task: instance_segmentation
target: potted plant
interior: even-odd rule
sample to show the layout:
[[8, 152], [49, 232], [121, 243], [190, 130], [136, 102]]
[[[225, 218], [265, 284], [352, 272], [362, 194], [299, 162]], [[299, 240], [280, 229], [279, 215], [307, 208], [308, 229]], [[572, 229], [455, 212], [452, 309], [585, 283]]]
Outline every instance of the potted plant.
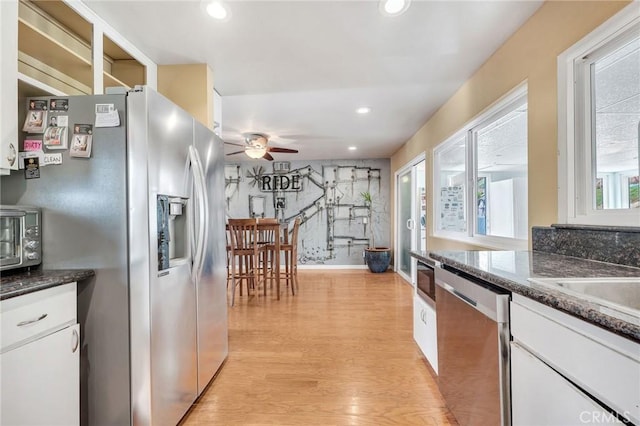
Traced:
[[368, 216], [370, 239], [370, 246], [365, 249], [365, 260], [370, 272], [377, 273], [385, 272], [389, 266], [391, 258], [391, 249], [388, 247], [375, 247], [374, 222], [374, 205], [371, 193], [367, 191], [361, 193], [365, 205], [369, 207], [369, 212]]

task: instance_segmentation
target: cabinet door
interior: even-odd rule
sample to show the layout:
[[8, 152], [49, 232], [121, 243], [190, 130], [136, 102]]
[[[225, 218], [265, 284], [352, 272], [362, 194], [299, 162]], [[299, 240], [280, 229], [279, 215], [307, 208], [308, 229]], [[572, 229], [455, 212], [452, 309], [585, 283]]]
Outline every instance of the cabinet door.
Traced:
[[423, 302], [420, 299], [420, 297], [414, 294], [413, 315], [413, 336], [415, 341], [418, 345], [424, 354], [424, 350], [422, 347], [424, 344], [426, 337], [426, 333], [424, 321], [425, 314]]
[[427, 359], [436, 374], [438, 373], [437, 356], [436, 313], [430, 306], [423, 302], [419, 296], [414, 295], [414, 311], [413, 320], [414, 332], [413, 336], [420, 349]]
[[564, 426], [588, 424], [620, 424], [616, 419], [562, 376], [518, 344], [512, 343], [511, 348], [512, 411], [512, 424], [522, 426], [544, 425], [549, 426]]
[[79, 325], [75, 324], [45, 337], [0, 355], [1, 388], [0, 423], [4, 425], [62, 425], [67, 426], [79, 424]]
[[425, 341], [426, 345], [422, 348], [424, 353], [436, 374], [438, 374], [437, 336], [436, 313], [431, 306], [424, 304], [424, 315], [423, 322], [425, 325]]
[[18, 74], [18, 1], [14, 0], [0, 1], [0, 25], [2, 29], [2, 35], [0, 39], [0, 54], [2, 58], [2, 66], [0, 72], [0, 174], [8, 174], [10, 170], [18, 170], [17, 154], [18, 150], [18, 121], [17, 110], [18, 88], [17, 80]]

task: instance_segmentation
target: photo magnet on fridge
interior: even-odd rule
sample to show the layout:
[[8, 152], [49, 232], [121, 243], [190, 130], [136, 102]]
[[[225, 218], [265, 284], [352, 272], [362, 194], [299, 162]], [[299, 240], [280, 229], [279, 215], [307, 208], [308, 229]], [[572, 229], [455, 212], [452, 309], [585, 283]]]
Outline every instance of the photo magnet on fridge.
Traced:
[[70, 156], [73, 157], [89, 158], [91, 156], [92, 140], [92, 136], [83, 134], [74, 134], [72, 140], [70, 151]]
[[67, 143], [67, 136], [66, 127], [48, 127], [44, 133], [43, 142], [45, 146], [49, 149], [66, 149], [68, 144]]
[[74, 124], [74, 134], [80, 134], [91, 135], [93, 126], [92, 124]]
[[25, 179], [29, 179], [40, 178], [39, 157], [29, 157], [24, 159]]
[[58, 98], [56, 99], [51, 99], [49, 102], [49, 109], [52, 111], [68, 111], [69, 107], [69, 100], [65, 98]]
[[90, 124], [74, 124], [74, 133], [72, 137], [70, 152], [70, 156], [73, 157], [89, 158], [91, 156], [92, 144], [92, 130], [93, 126]]
[[23, 131], [30, 133], [43, 133], [47, 125], [47, 100], [35, 100], [33, 99], [29, 101], [27, 115], [23, 127]]

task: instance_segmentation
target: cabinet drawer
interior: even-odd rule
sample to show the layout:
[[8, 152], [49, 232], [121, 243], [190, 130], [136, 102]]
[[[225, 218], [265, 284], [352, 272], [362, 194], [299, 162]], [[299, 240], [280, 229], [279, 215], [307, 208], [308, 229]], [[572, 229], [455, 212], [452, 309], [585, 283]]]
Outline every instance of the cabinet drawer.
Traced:
[[517, 344], [512, 343], [511, 348], [512, 424], [520, 426], [533, 426], [537, 425], [556, 426], [578, 425], [591, 423], [606, 424], [621, 423], [605, 413], [604, 409], [555, 371]]
[[11, 298], [0, 302], [1, 328], [2, 332], [1, 341], [1, 352], [5, 352], [22, 344], [50, 333], [76, 322], [76, 284], [75, 282]]
[[640, 421], [640, 345], [566, 314], [525, 298], [518, 298], [514, 297], [514, 301], [511, 306], [511, 331], [515, 342], [525, 347], [556, 370], [618, 412], [629, 416], [633, 423]]

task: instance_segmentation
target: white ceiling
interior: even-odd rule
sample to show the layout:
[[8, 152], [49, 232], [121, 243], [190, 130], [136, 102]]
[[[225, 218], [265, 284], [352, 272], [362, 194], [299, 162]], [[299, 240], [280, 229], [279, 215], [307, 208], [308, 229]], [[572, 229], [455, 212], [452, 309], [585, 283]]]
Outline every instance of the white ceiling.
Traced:
[[[263, 132], [272, 136], [272, 145], [298, 149], [300, 154], [274, 154], [276, 160], [371, 158], [388, 158], [422, 126], [426, 121], [514, 31], [536, 11], [543, 1], [413, 1], [406, 13], [394, 18], [381, 16], [376, 1], [233, 1], [228, 3], [232, 13], [229, 22], [218, 22], [206, 16], [199, 1], [87, 1], [87, 5], [158, 64], [207, 63], [213, 68], [215, 85], [223, 100], [223, 139], [239, 141], [243, 132]], [[358, 106], [370, 106], [371, 113], [361, 116], [354, 113]], [[244, 154], [228, 158], [245, 160]], [[348, 151], [347, 146], [357, 146], [357, 151]], [[228, 147], [228, 153], [238, 147]]]

